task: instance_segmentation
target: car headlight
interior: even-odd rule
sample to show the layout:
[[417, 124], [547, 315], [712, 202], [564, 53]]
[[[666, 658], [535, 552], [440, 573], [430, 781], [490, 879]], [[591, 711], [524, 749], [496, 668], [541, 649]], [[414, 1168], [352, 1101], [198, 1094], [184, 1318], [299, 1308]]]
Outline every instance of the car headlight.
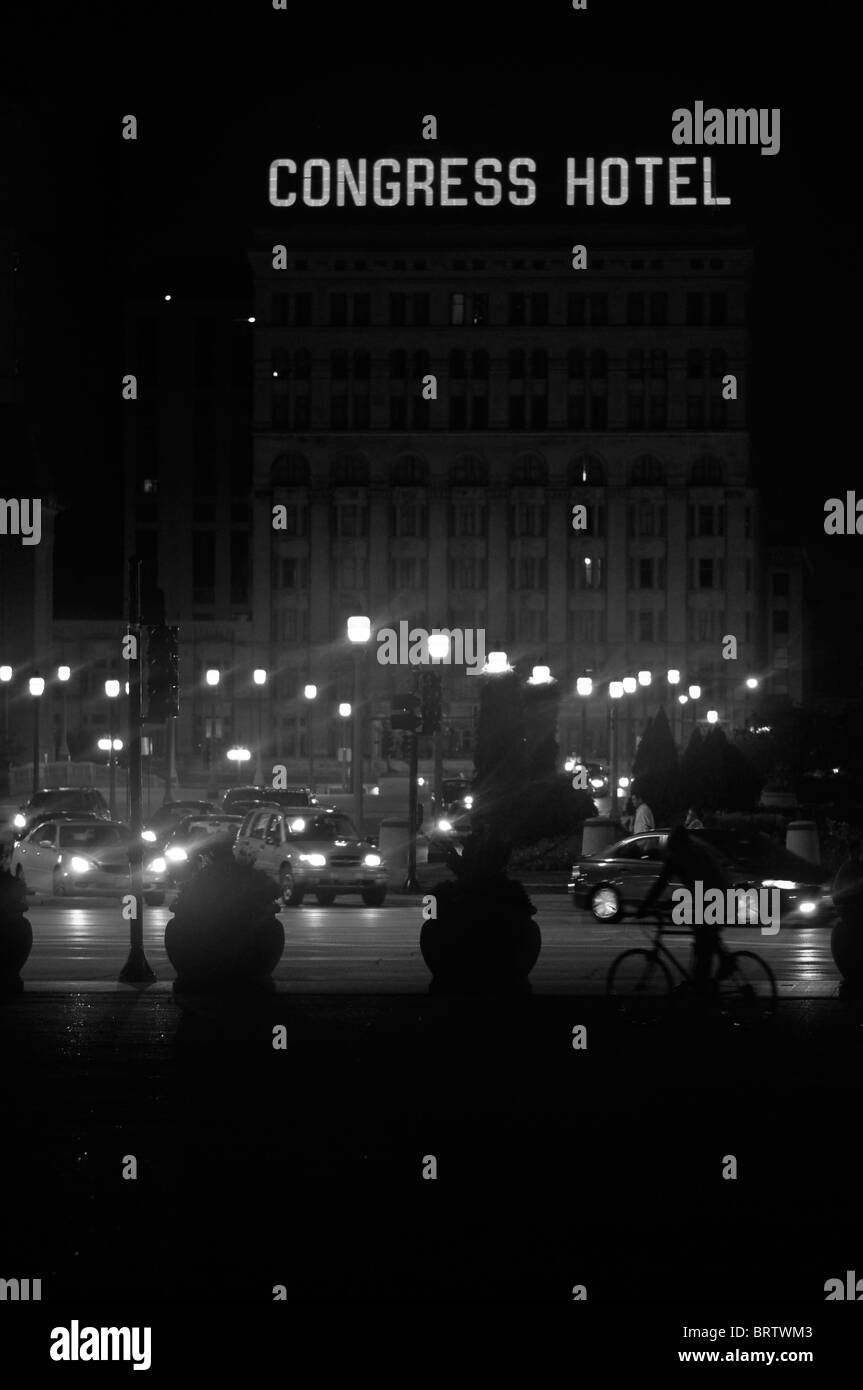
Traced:
[[604, 779], [594, 778], [590, 780], [590, 785], [595, 789], [600, 789], [604, 784]]
[[300, 860], [308, 864], [312, 867], [319, 868], [325, 867], [327, 862], [325, 855], [318, 853], [302, 854], [299, 856]]
[[364, 858], [364, 865], [368, 867], [379, 867], [381, 864], [381, 856], [376, 853], [369, 853]]
[[779, 879], [763, 879], [762, 886], [766, 888], [774, 888], [790, 890], [799, 887], [794, 881]]
[[20, 812], [14, 816], [13, 824], [15, 828], [21, 829], [26, 826], [26, 817]]
[[160, 875], [166, 872], [167, 866], [167, 862], [164, 857], [160, 856], [151, 861], [147, 866], [147, 872], [156, 875]]
[[306, 824], [305, 819], [299, 818], [290, 823], [289, 828], [293, 833], [301, 833], [305, 830]]
[[166, 859], [172, 862], [183, 862], [187, 860], [188, 856], [186, 850], [179, 846], [175, 846], [166, 850]]
[[83, 873], [88, 871], [94, 867], [91, 861], [79, 856], [73, 856], [69, 861], [69, 867], [73, 873]]
[[157, 838], [155, 832], [148, 829], [142, 832], [141, 836], [142, 840], [153, 844]]
[[445, 833], [448, 833], [452, 831], [453, 827], [451, 822], [447, 819], [442, 819], [438, 821], [437, 829]]
[[803, 914], [811, 914], [817, 911], [818, 907], [817, 902], [808, 900], [799, 904], [799, 911]]

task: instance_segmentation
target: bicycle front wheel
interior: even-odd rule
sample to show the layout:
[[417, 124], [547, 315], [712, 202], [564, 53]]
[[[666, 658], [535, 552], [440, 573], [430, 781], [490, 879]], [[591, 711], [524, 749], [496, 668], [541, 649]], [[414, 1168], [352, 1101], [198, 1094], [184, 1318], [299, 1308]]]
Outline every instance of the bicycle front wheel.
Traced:
[[621, 954], [611, 965], [607, 979], [607, 996], [612, 1002], [617, 1012], [631, 1023], [638, 1026], [653, 1025], [663, 1020], [668, 1013], [672, 994], [672, 979], [670, 971], [657, 954], [646, 949], [632, 949]]
[[753, 952], [741, 951], [730, 954], [727, 974], [719, 983], [719, 1000], [721, 1009], [735, 1027], [746, 1028], [757, 1027], [771, 1019], [775, 1013], [777, 1001], [777, 986], [772, 970], [762, 958]]

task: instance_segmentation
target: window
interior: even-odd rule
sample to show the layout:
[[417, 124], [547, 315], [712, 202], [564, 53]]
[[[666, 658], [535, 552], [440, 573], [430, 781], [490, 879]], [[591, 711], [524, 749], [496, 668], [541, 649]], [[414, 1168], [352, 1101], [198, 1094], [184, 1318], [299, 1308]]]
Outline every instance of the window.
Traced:
[[777, 571], [773, 573], [772, 580], [773, 593], [775, 597], [787, 597], [789, 594], [789, 581], [790, 577], [788, 572], [781, 572]]
[[572, 292], [568, 294], [567, 307], [567, 323], [571, 326], [585, 326], [587, 321], [587, 296], [582, 293]]
[[480, 430], [484, 430], [488, 428], [488, 398], [484, 396], [475, 396], [471, 398], [470, 411], [470, 425], [471, 429]]
[[607, 324], [608, 320], [608, 297], [606, 293], [593, 293], [589, 296], [590, 326], [603, 326]]
[[307, 327], [311, 325], [312, 319], [312, 298], [311, 293], [305, 292], [295, 294], [295, 324], [298, 326]]
[[714, 562], [712, 558], [706, 557], [702, 557], [698, 562], [698, 584], [699, 588], [712, 588], [714, 581]]
[[345, 326], [347, 323], [347, 295], [343, 293], [330, 294], [330, 322], [331, 326]]
[[279, 534], [291, 537], [305, 537], [308, 533], [308, 510], [305, 505], [291, 504], [285, 504], [285, 524], [284, 529], [280, 530]]
[[416, 455], [408, 454], [398, 459], [393, 469], [391, 480], [392, 486], [425, 486], [428, 482], [428, 467], [424, 460]]
[[390, 397], [390, 429], [399, 431], [407, 429], [407, 398], [403, 397]]
[[640, 349], [636, 349], [628, 353], [627, 360], [627, 376], [631, 379], [642, 379], [644, 376], [644, 352]]
[[352, 399], [352, 425], [355, 430], [367, 430], [370, 426], [370, 403], [368, 395], [354, 395]]
[[340, 538], [358, 538], [367, 535], [367, 508], [355, 503], [340, 503], [335, 506], [335, 523], [336, 535]]
[[335, 381], [342, 381], [347, 380], [348, 374], [348, 354], [343, 351], [339, 351], [332, 354], [331, 359], [331, 379]]
[[548, 321], [548, 295], [544, 292], [533, 292], [530, 297], [530, 313], [532, 325], [537, 326], [547, 325]]
[[636, 292], [627, 294], [627, 323], [634, 326], [642, 326], [645, 321], [645, 297], [643, 293]]
[[581, 430], [585, 429], [586, 409], [586, 401], [584, 395], [569, 396], [567, 402], [567, 425], [570, 430]]
[[338, 394], [332, 396], [330, 413], [331, 419], [331, 428], [335, 430], [344, 430], [348, 428], [348, 397], [344, 394]]
[[598, 430], [603, 430], [607, 428], [607, 397], [599, 395], [591, 395], [591, 428]]
[[356, 293], [353, 299], [353, 325], [359, 327], [367, 327], [370, 323], [370, 295], [367, 293]]
[[654, 641], [654, 615], [652, 611], [646, 610], [641, 610], [638, 615], [638, 641], [644, 643], [649, 643]]
[[725, 292], [712, 292], [709, 297], [709, 302], [710, 324], [714, 326], [724, 326], [726, 323], [727, 311], [727, 298]]
[[472, 353], [470, 371], [472, 379], [477, 380], [487, 380], [489, 375], [489, 356], [487, 351], [483, 350], [478, 350]]
[[524, 378], [525, 374], [525, 352], [519, 349], [510, 351], [508, 355], [508, 373], [510, 380], [519, 380]]
[[608, 360], [606, 351], [602, 349], [595, 349], [590, 356], [590, 376], [592, 380], [606, 379], [608, 374]]
[[533, 486], [546, 486], [548, 479], [548, 472], [544, 459], [539, 454], [527, 454], [520, 457], [510, 475], [510, 485]]
[[457, 459], [450, 472], [450, 486], [486, 486], [488, 481], [488, 471], [484, 462], [476, 455], [466, 454]]
[[271, 295], [271, 321], [274, 326], [287, 326], [289, 322], [289, 313], [290, 297], [287, 293], [279, 292]]
[[389, 320], [391, 326], [405, 326], [406, 322], [406, 295], [403, 293], [390, 293], [389, 298]]
[[538, 537], [545, 535], [545, 508], [543, 503], [537, 502], [517, 502], [511, 509], [511, 534], [515, 536], [528, 537]]
[[419, 395], [412, 400], [411, 415], [411, 427], [416, 430], [424, 430], [429, 428], [430, 422], [430, 402], [424, 399]]
[[727, 402], [721, 398], [716, 397], [711, 399], [710, 406], [710, 424], [712, 429], [721, 430], [727, 428], [727, 421], [728, 415], [727, 406]]
[[300, 349], [294, 355], [294, 376], [296, 380], [310, 380], [311, 374], [311, 353], [306, 349]]
[[641, 558], [638, 562], [638, 587], [644, 589], [653, 589], [653, 561], [649, 558]]
[[453, 533], [455, 537], [482, 537], [485, 532], [485, 509], [481, 504], [468, 502], [460, 502], [454, 504], [452, 509]]
[[604, 642], [606, 636], [604, 612], [598, 612], [591, 609], [581, 611], [570, 611], [568, 623], [570, 641], [587, 644], [600, 643]]
[[449, 399], [449, 429], [455, 431], [465, 430], [467, 424], [467, 405], [465, 396], [452, 394]]
[[691, 380], [702, 378], [704, 371], [704, 352], [700, 349], [689, 349], [687, 355], [687, 378]]
[[686, 324], [689, 326], [699, 326], [704, 324], [704, 294], [691, 292], [686, 294]]
[[699, 430], [704, 428], [705, 422], [705, 410], [704, 401], [701, 396], [687, 396], [687, 428], [692, 429]]
[[548, 413], [547, 408], [548, 403], [547, 398], [543, 395], [531, 397], [530, 406], [530, 428], [533, 430], [544, 430], [547, 426]]
[[711, 377], [721, 377], [727, 372], [727, 353], [721, 349], [713, 349], [710, 353], [709, 360]]
[[211, 604], [215, 602], [215, 533], [211, 530], [192, 530], [192, 562], [193, 602], [197, 604]]
[[690, 474], [690, 484], [696, 486], [721, 486], [724, 482], [724, 471], [722, 463], [717, 459], [706, 456], [693, 462]]
[[388, 363], [389, 367], [389, 375], [391, 379], [400, 380], [405, 380], [407, 376], [407, 353], [403, 350], [394, 350], [389, 355]]
[[523, 429], [525, 426], [525, 400], [523, 396], [511, 396], [509, 399], [509, 406], [508, 425], [509, 429], [514, 430]]
[[700, 536], [714, 536], [714, 508], [710, 505], [700, 505], [697, 512], [698, 518], [698, 525], [697, 534]]
[[462, 557], [450, 561], [449, 572], [449, 584], [451, 588], [473, 590], [484, 589], [487, 583], [486, 572], [486, 560], [473, 557]]
[[509, 585], [511, 589], [516, 589], [536, 591], [546, 588], [546, 559], [539, 557], [529, 557], [523, 556], [516, 559], [511, 559], [509, 565]]
[[451, 380], [464, 380], [466, 375], [466, 354], [461, 350], [453, 350], [449, 355], [449, 375]]
[[414, 326], [427, 326], [429, 323], [430, 303], [429, 294], [424, 292], [413, 293], [412, 300], [412, 308], [413, 322]]
[[413, 589], [424, 589], [426, 585], [426, 561], [418, 557], [403, 557], [390, 561], [390, 579], [391, 587], [396, 590]]
[[526, 295], [522, 292], [510, 292], [508, 299], [508, 322], [510, 326], [524, 326], [526, 319]]
[[652, 325], [663, 326], [667, 324], [667, 294], [664, 292], [652, 292], [650, 295], [650, 322]]
[[363, 589], [366, 584], [366, 563], [364, 558], [356, 556], [344, 556], [334, 559], [334, 581], [335, 587], [343, 589]]
[[667, 399], [663, 396], [651, 396], [649, 403], [649, 427], [652, 429], [664, 429], [667, 425]]
[[545, 379], [548, 375], [548, 355], [546, 351], [542, 349], [534, 349], [530, 355], [530, 376], [535, 379]]
[[789, 631], [789, 613], [784, 610], [774, 610], [772, 617], [772, 629], [774, 634], [787, 634]]
[[368, 381], [370, 376], [370, 358], [368, 353], [364, 351], [355, 351], [353, 355], [352, 364], [354, 380], [361, 381]]
[[629, 475], [629, 485], [634, 486], [665, 486], [665, 472], [661, 461], [653, 456], [643, 455], [636, 459], [632, 464]]
[[579, 590], [593, 589], [598, 590], [602, 588], [604, 583], [604, 562], [601, 556], [576, 556], [571, 562], [571, 570], [572, 586]]
[[644, 396], [639, 395], [629, 394], [627, 404], [627, 428], [631, 430], [638, 430], [643, 429], [645, 421]]
[[567, 355], [567, 373], [569, 378], [583, 380], [585, 377], [585, 352], [581, 349], [571, 349]]

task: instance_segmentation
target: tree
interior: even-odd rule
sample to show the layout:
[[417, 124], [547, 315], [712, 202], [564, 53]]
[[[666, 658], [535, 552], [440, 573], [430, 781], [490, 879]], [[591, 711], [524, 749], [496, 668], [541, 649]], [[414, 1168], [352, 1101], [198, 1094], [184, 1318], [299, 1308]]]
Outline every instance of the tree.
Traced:
[[677, 748], [664, 709], [660, 707], [655, 716], [648, 723], [637, 749], [633, 765], [633, 791], [644, 798], [652, 808], [657, 824], [666, 824], [679, 808], [681, 797]]
[[557, 734], [560, 697], [560, 689], [556, 680], [533, 685], [529, 683], [523, 689], [525, 760], [529, 775], [532, 779], [552, 777], [559, 771], [559, 747]]

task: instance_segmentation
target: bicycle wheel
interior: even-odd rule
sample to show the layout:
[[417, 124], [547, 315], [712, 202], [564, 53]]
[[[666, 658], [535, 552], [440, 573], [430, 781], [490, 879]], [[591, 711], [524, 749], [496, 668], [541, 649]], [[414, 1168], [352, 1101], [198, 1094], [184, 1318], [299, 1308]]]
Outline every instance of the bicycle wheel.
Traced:
[[732, 952], [728, 959], [727, 972], [718, 983], [720, 1008], [734, 1027], [747, 1028], [757, 1027], [770, 1020], [775, 1013], [777, 1000], [777, 986], [772, 970], [762, 958], [752, 951]]
[[614, 1004], [617, 1012], [633, 1024], [640, 1026], [653, 1025], [663, 1020], [667, 1014], [671, 1003], [672, 979], [670, 971], [656, 953], [645, 949], [633, 949], [620, 954], [611, 965], [607, 979], [607, 996]]

